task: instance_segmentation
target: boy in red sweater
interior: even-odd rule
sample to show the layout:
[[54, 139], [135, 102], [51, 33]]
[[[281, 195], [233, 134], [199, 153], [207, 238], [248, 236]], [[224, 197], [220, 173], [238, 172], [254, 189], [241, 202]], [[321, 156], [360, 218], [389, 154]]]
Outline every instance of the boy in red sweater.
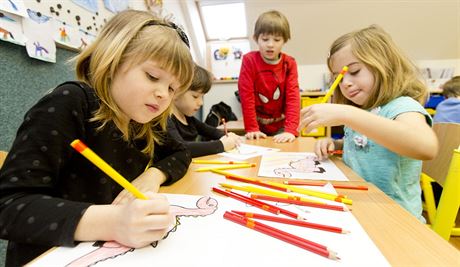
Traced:
[[292, 142], [298, 134], [297, 128], [299, 124], [300, 96], [298, 81], [297, 65], [293, 57], [281, 52], [282, 47], [290, 38], [290, 28], [286, 17], [277, 11], [269, 11], [260, 15], [256, 23], [253, 37], [260, 50], [250, 52], [244, 55], [239, 78], [238, 85], [247, 139], [253, 139], [264, 138], [268, 135], [273, 136], [274, 142]]

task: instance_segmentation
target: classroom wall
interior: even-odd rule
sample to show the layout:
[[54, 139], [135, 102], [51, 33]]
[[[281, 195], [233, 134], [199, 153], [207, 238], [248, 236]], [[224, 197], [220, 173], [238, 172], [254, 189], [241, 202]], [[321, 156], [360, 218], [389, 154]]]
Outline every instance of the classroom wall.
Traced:
[[48, 91], [60, 83], [70, 80], [74, 80], [74, 72], [72, 66], [66, 62], [77, 53], [57, 48], [57, 59], [55, 64], [41, 61], [34, 59], [28, 57], [24, 47], [5, 42], [0, 42], [0, 76], [1, 80], [0, 85], [0, 117], [1, 127], [0, 150], [8, 150], [14, 139], [16, 131], [23, 119], [25, 112], [40, 98]]
[[[271, 9], [278, 10], [287, 16], [291, 29], [291, 38], [282, 50], [294, 57], [298, 63], [299, 83], [301, 89], [324, 88], [324, 74], [328, 72], [325, 62], [330, 44], [342, 34], [374, 24], [382, 26], [392, 37], [398, 45], [420, 68], [431, 67], [440, 68], [455, 67], [455, 73], [460, 76], [460, 0], [444, 0], [432, 1], [410, 0], [401, 1], [397, 0], [311, 0], [307, 1], [297, 0], [278, 1], [274, 0], [245, 0], [249, 35], [253, 33], [255, 21], [260, 14]], [[236, 114], [241, 114], [241, 108], [239, 104], [234, 102], [233, 91], [237, 90], [237, 83], [232, 84], [215, 84], [210, 92], [205, 97], [205, 102], [203, 108], [203, 114], [207, 114], [212, 105], [221, 101], [228, 102]], [[255, 42], [251, 38], [251, 49], [257, 49]]]

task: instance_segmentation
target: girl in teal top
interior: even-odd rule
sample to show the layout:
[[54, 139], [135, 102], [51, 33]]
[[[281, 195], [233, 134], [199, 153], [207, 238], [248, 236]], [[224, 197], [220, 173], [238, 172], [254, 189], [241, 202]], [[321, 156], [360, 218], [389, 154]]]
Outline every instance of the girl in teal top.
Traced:
[[315, 146], [315, 152], [320, 159], [327, 158], [329, 150], [343, 149], [343, 158], [345, 163], [366, 180], [374, 184], [420, 220], [424, 221], [422, 216], [421, 193], [419, 181], [422, 161], [431, 159], [436, 155], [438, 148], [437, 138], [431, 128], [432, 120], [421, 104], [426, 97], [427, 89], [417, 76], [417, 68], [398, 48], [388, 34], [377, 25], [372, 26], [343, 35], [332, 44], [327, 62], [329, 69], [334, 76], [338, 75], [344, 66], [350, 68], [339, 84], [339, 88], [334, 95], [334, 104], [317, 104], [302, 109], [300, 127], [309, 131], [319, 126], [330, 126], [345, 125], [345, 134], [343, 140], [319, 139]]

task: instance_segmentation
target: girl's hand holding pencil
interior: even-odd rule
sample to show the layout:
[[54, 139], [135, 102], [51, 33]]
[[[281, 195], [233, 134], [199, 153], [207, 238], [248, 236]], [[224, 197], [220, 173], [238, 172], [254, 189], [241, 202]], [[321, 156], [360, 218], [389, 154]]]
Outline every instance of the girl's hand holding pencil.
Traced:
[[[162, 183], [166, 182], [166, 177], [163, 172], [155, 168], [149, 168], [130, 183], [140, 191], [143, 192], [148, 192], [157, 193]], [[127, 190], [125, 189], [120, 192], [113, 202], [113, 204], [121, 204], [126, 203], [133, 200], [136, 197]]]
[[243, 139], [239, 136], [231, 132], [230, 132], [220, 138], [220, 140], [224, 147], [224, 151], [229, 151], [240, 145], [243, 141]]

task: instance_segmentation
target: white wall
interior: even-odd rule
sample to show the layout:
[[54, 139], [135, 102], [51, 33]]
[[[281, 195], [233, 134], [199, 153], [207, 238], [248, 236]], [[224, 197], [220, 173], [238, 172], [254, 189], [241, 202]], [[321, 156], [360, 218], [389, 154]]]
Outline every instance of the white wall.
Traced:
[[[238, 118], [242, 118], [241, 106], [234, 95], [234, 93], [237, 89], [237, 82], [232, 83], [222, 83], [214, 84], [208, 94], [204, 96], [203, 115], [203, 120], [208, 113], [212, 105], [222, 101], [231, 106], [234, 113], [236, 114]], [[326, 64], [321, 64], [317, 65], [298, 65], [299, 83], [301, 89], [322, 88], [324, 80], [323, 81], [324, 73], [328, 72]], [[460, 75], [460, 59], [449, 59], [447, 60], [420, 60], [415, 63], [421, 68], [431, 67], [434, 68], [442, 68], [455, 67], [455, 75]]]

